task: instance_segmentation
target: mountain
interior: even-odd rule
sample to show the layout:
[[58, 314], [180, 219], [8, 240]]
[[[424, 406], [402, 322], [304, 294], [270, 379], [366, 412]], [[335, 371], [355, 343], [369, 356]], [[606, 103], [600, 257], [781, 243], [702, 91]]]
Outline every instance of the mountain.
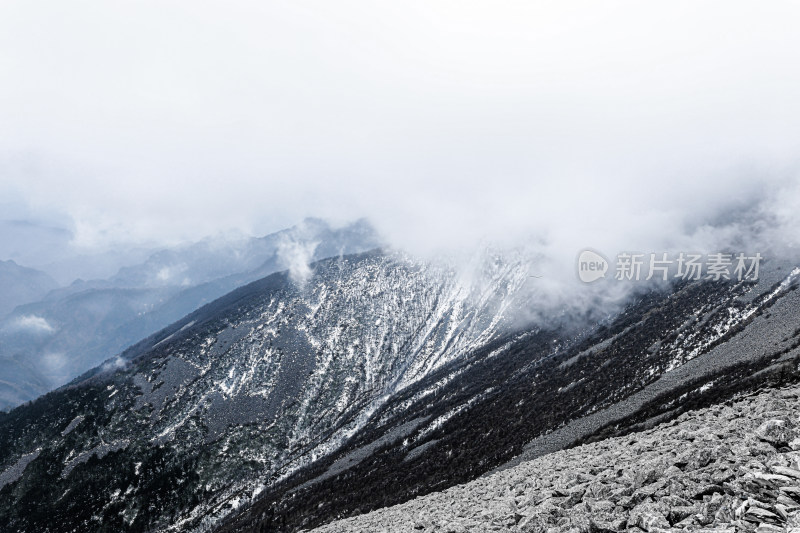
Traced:
[[[18, 306], [39, 300], [52, 290], [56, 289], [57, 283], [44, 272], [18, 265], [14, 260], [0, 261], [0, 293], [2, 297], [0, 303], [0, 339], [6, 334], [22, 335], [46, 333], [50, 331], [50, 325], [39, 317], [23, 314], [2, 321], [2, 319]], [[0, 340], [0, 409], [37, 396], [48, 387], [48, 381], [36, 363], [6, 352]]]
[[46, 273], [33, 269], [21, 266], [12, 260], [7, 261], [0, 261], [0, 293], [2, 297], [0, 301], [0, 318], [6, 316], [17, 306], [36, 301], [42, 298], [50, 291], [58, 287], [57, 283]]
[[[17, 219], [0, 219], [0, 258], [11, 260], [47, 273], [61, 286], [68, 285], [78, 278], [89, 279], [98, 279], [110, 277], [124, 265], [131, 265], [141, 262], [154, 252], [154, 248], [143, 246], [133, 246], [120, 247], [104, 250], [93, 250], [77, 245], [73, 222], [59, 219], [47, 221], [33, 219], [23, 216]], [[6, 205], [1, 207], [10, 208]]]
[[[8, 531], [53, 530], [135, 531], [180, 530], [193, 525], [212, 524], [270, 485], [335, 450], [361, 429], [391, 396], [509, 332], [505, 312], [513, 308], [515, 294], [528, 276], [523, 264], [490, 260], [480, 266], [485, 285], [466, 287], [455, 270], [413, 261], [403, 255], [375, 253], [329, 259], [313, 265], [313, 275], [301, 284], [284, 271], [236, 290], [138, 344], [72, 384], [10, 412], [0, 420], [0, 502], [0, 514]], [[56, 527], [51, 520], [54, 514], [64, 518]]]
[[701, 280], [676, 284], [668, 290], [653, 290], [635, 299], [623, 311], [576, 333], [562, 327], [536, 327], [495, 340], [466, 357], [434, 372], [390, 398], [342, 448], [275, 484], [260, 494], [257, 501], [236, 513], [221, 526], [220, 532], [287, 531], [312, 528], [335, 519], [362, 514], [469, 481], [575, 445], [653, 426], [697, 407], [718, 404], [738, 394], [764, 387], [797, 382], [800, 360], [800, 296], [797, 291], [800, 269], [776, 260], [762, 271], [758, 283]]
[[[780, 260], [764, 264], [758, 282], [694, 280], [649, 289], [601, 320], [561, 314], [526, 326], [517, 318], [538, 303], [524, 287], [529, 278], [527, 260], [488, 255], [477, 263], [475, 275], [395, 253], [376, 252], [328, 259], [311, 265], [303, 277], [292, 271], [274, 274], [231, 292], [142, 341], [66, 386], [0, 417], [0, 517], [8, 531], [298, 531], [415, 499], [493, 475], [508, 476], [524, 463], [575, 446], [649, 430], [699, 408], [718, 405], [765, 387], [783, 387], [797, 383], [800, 360], [800, 268]], [[347, 531], [348, 522], [330, 527]]]
[[152, 255], [144, 263], [123, 268], [109, 280], [78, 281], [67, 287], [53, 291], [40, 301], [21, 306], [0, 322], [0, 409], [12, 407], [36, 397], [63, 384], [145, 337], [154, 333], [189, 313], [238, 287], [277, 271], [289, 268], [302, 271], [308, 262], [342, 254], [360, 252], [375, 248], [380, 243], [373, 229], [364, 220], [339, 228], [333, 228], [321, 220], [308, 219], [296, 226], [264, 237], [232, 240], [210, 239], [180, 248], [161, 251]]

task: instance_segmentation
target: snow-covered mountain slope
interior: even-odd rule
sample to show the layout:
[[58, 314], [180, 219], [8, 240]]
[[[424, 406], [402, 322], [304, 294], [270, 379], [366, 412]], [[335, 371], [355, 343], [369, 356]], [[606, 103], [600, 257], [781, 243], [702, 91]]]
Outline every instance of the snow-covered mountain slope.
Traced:
[[405, 501], [481, 477], [488, 472], [601, 436], [611, 437], [679, 416], [685, 409], [722, 401], [742, 391], [796, 380], [800, 351], [800, 270], [776, 262], [765, 267], [759, 283], [689, 282], [644, 294], [604, 322], [586, 325], [563, 317], [520, 330], [517, 316], [534, 304], [525, 288], [529, 263], [522, 257], [485, 256], [475, 264], [475, 275], [395, 254], [373, 253], [331, 259], [264, 278], [234, 291], [137, 344], [66, 387], [0, 417], [0, 518], [9, 531], [296, 531]]
[[536, 533], [553, 531], [598, 532], [642, 531], [771, 532], [800, 532], [800, 386], [795, 385], [744, 395], [712, 407], [684, 413], [676, 419], [646, 430], [545, 455], [488, 477], [358, 517], [338, 521], [313, 531], [323, 533], [512, 531]]
[[308, 219], [296, 226], [264, 237], [232, 240], [209, 240], [156, 253], [140, 264], [123, 268], [117, 275], [107, 280], [80, 281], [51, 292], [42, 300], [22, 306], [0, 323], [0, 409], [12, 407], [63, 384], [145, 337], [154, 333], [191, 312], [238, 287], [278, 271], [311, 261], [374, 249], [379, 241], [373, 229], [364, 220], [339, 228], [333, 228], [321, 220]]
[[360, 514], [469, 481], [490, 472], [603, 436], [612, 436], [677, 416], [684, 410], [721, 401], [741, 391], [797, 379], [800, 360], [800, 295], [796, 289], [800, 272], [789, 263], [775, 262], [765, 267], [757, 284], [703, 281], [679, 284], [668, 291], [655, 291], [638, 298], [614, 318], [577, 333], [561, 327], [537, 327], [492, 341], [462, 361], [454, 361], [390, 398], [358, 433], [340, 450], [295, 473], [259, 496], [258, 501], [222, 526], [224, 532], [304, 530], [337, 518]]
[[[465, 285], [459, 273], [446, 267], [415, 262], [406, 256], [376, 253], [319, 261], [305, 280], [292, 280], [287, 273], [275, 274], [232, 292], [137, 345], [71, 385], [0, 417], [0, 518], [8, 531], [183, 531], [205, 529], [281, 479], [333, 451], [358, 432], [387, 401], [456, 361], [465, 360], [510, 331], [517, 292], [527, 278], [526, 264], [491, 258], [480, 265], [480, 285]], [[423, 418], [399, 430], [409, 431], [427, 421]]]

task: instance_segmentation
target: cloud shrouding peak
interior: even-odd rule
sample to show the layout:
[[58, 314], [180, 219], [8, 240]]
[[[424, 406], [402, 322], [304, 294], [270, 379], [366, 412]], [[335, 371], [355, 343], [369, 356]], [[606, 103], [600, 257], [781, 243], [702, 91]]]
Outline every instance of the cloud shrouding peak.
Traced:
[[88, 248], [135, 243], [172, 242], [232, 230], [261, 234], [288, 226], [308, 215], [342, 221], [366, 215], [392, 243], [425, 253], [468, 246], [478, 240], [526, 239], [569, 254], [582, 247], [643, 249], [719, 237], [720, 216], [756, 206], [784, 228], [797, 201], [797, 157], [800, 140], [800, 32], [795, 31], [800, 9], [796, 2], [513, 2], [410, 1], [392, 5], [370, 2], [241, 2], [186, 4], [178, 1], [106, 3], [95, 0], [77, 4], [6, 1], [0, 8], [0, 77], [15, 82], [0, 85], [0, 197], [34, 212], [57, 213], [73, 221], [74, 244]]

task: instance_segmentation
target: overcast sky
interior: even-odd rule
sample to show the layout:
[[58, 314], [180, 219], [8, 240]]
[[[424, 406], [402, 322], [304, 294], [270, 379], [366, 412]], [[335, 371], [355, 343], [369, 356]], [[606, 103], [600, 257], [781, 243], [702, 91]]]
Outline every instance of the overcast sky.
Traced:
[[683, 1], [643, 2], [405, 0], [399, 1], [73, 1], [3, 0], [0, 11], [0, 218], [34, 217], [68, 221], [83, 247], [174, 241], [234, 230], [263, 235], [311, 215], [342, 221], [366, 215], [397, 245], [433, 249], [485, 237], [536, 235], [565, 246], [634, 247], [672, 233], [696, 235], [695, 223], [760, 202], [790, 218], [797, 201], [797, 167], [800, 142], [800, 2]]

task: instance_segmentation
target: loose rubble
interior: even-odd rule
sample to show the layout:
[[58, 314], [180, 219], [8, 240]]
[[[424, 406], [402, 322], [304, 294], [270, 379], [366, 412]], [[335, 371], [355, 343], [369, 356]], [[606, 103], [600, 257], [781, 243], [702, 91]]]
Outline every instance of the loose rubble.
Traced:
[[800, 386], [766, 390], [706, 409], [685, 413], [676, 419], [646, 431], [556, 452], [489, 476], [389, 508], [328, 524], [313, 531], [367, 533], [500, 531], [597, 533], [623, 531], [638, 532], [694, 531], [699, 532], [785, 532], [800, 533]]

